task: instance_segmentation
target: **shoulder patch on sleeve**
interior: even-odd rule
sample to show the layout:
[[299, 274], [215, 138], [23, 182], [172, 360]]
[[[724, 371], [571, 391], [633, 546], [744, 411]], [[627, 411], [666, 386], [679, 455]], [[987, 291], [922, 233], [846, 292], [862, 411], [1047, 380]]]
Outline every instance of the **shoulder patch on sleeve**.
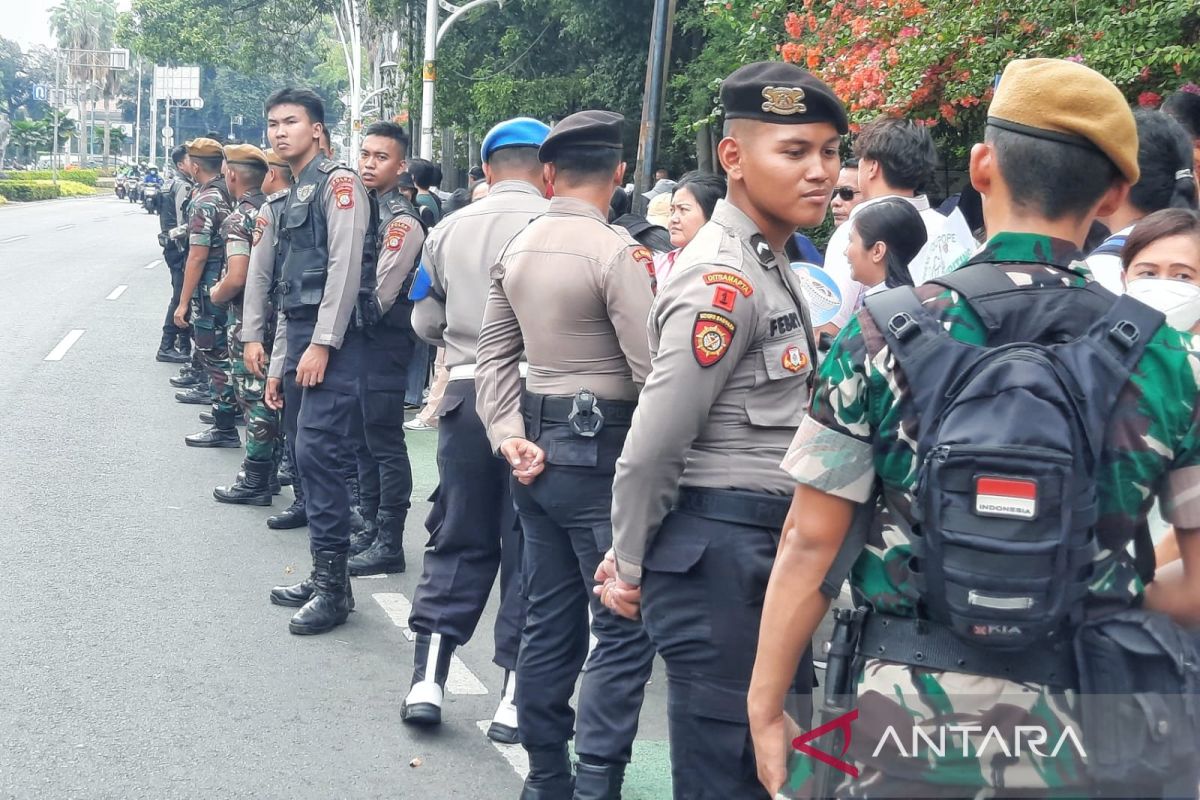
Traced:
[[706, 285], [722, 284], [734, 288], [744, 296], [748, 297], [753, 294], [753, 288], [745, 278], [732, 272], [724, 271], [706, 273], [703, 279]]
[[652, 253], [649, 249], [643, 246], [638, 246], [633, 250], [631, 254], [634, 259], [642, 264], [646, 270], [651, 282], [652, 289], [657, 291], [657, 277]]
[[340, 175], [332, 178], [330, 183], [332, 192], [334, 197], [334, 205], [339, 210], [349, 210], [354, 208], [354, 178], [348, 175]]
[[268, 222], [265, 216], [260, 215], [256, 217], [252, 237], [252, 245], [257, 246], [261, 240], [264, 233], [268, 225]]
[[692, 352], [700, 367], [705, 368], [713, 366], [721, 360], [728, 350], [736, 330], [736, 324], [726, 316], [712, 312], [699, 312], [696, 317], [693, 328]]
[[398, 251], [402, 248], [405, 238], [411, 229], [411, 225], [401, 219], [397, 218], [392, 220], [388, 225], [385, 232], [384, 241], [385, 248], [389, 251]]
[[409, 299], [415, 302], [422, 300], [428, 297], [432, 294], [432, 284], [431, 279], [423, 261], [418, 267], [410, 288], [409, 295]]

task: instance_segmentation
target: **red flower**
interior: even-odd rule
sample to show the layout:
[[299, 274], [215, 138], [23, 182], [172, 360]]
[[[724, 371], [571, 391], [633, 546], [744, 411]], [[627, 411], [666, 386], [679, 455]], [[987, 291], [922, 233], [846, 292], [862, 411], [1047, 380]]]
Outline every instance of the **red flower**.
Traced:
[[1139, 94], [1137, 99], [1139, 107], [1148, 108], [1157, 108], [1163, 99], [1161, 95], [1151, 91], [1146, 91]]
[[801, 38], [803, 30], [800, 18], [795, 12], [789, 12], [785, 19], [785, 28], [789, 36], [793, 38]]
[[1139, 73], [1139, 77], [1141, 81], [1145, 82], [1149, 80], [1151, 76], [1151, 70], [1149, 65], [1145, 65]]

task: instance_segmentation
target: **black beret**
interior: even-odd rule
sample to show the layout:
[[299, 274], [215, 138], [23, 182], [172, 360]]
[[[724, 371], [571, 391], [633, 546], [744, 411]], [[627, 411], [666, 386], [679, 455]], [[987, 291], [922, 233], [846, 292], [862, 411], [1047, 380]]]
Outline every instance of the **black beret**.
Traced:
[[848, 120], [844, 106], [828, 86], [806, 70], [788, 62], [757, 62], [741, 67], [730, 75], [721, 83], [720, 96], [726, 119], [748, 119], [775, 124], [801, 124], [825, 122], [832, 123], [840, 134], [848, 133]]
[[555, 125], [538, 150], [540, 162], [551, 162], [557, 149], [563, 146], [595, 147], [620, 150], [624, 147], [622, 133], [624, 118], [621, 114], [600, 110], [586, 110], [568, 116]]

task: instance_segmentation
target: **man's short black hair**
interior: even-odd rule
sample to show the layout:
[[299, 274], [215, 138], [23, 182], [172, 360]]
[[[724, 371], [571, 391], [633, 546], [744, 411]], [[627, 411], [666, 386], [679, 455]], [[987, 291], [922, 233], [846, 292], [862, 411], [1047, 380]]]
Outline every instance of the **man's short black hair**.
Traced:
[[1001, 175], [1007, 184], [1014, 204], [1031, 209], [1046, 219], [1082, 218], [1102, 197], [1120, 175], [1116, 165], [1102, 152], [1072, 144], [1031, 136], [989, 126], [985, 134], [985, 142], [993, 146]]
[[572, 181], [589, 182], [610, 178], [621, 161], [622, 155], [621, 151], [613, 148], [604, 147], [564, 145], [554, 151], [552, 161], [557, 171]]
[[257, 164], [251, 164], [240, 163], [236, 164], [229, 164], [227, 168], [237, 173], [242, 183], [251, 189], [260, 189], [266, 177], [268, 171], [268, 167]]
[[396, 123], [388, 121], [377, 121], [366, 127], [364, 131], [364, 136], [379, 136], [389, 138], [396, 142], [400, 148], [401, 158], [406, 158], [409, 151], [410, 137], [404, 127]]
[[1138, 138], [1139, 181], [1130, 188], [1129, 202], [1144, 214], [1171, 207], [1194, 208], [1196, 201], [1196, 183], [1190, 172], [1185, 175], [1180, 174], [1193, 168], [1193, 148], [1192, 139], [1182, 125], [1169, 115], [1157, 110], [1139, 109], [1134, 112]]
[[179, 145], [173, 148], [170, 155], [172, 160], [175, 165], [180, 165], [187, 156], [186, 145]]
[[493, 170], [512, 170], [526, 172], [535, 171], [540, 174], [542, 165], [538, 155], [538, 147], [506, 147], [489, 154], [488, 163]]
[[321, 97], [311, 90], [302, 88], [288, 87], [277, 91], [270, 95], [265, 104], [265, 110], [268, 114], [273, 108], [281, 105], [290, 104], [302, 106], [306, 111], [311, 122], [325, 124], [325, 109]]
[[408, 171], [412, 178], [415, 185], [420, 189], [428, 191], [431, 186], [438, 185], [441, 179], [441, 167], [426, 159], [418, 158], [409, 161]]
[[881, 117], [866, 125], [855, 140], [853, 149], [855, 158], [870, 159], [880, 164], [884, 179], [889, 186], [902, 190], [919, 191], [931, 177], [937, 165], [937, 155], [933, 140], [927, 128], [903, 118]]
[[220, 174], [221, 169], [224, 159], [219, 156], [203, 156], [191, 155], [190, 160], [208, 174]]
[[[479, 181], [484, 179], [485, 175], [481, 166], [477, 165], [471, 167], [468, 171], [468, 175], [472, 180]], [[535, 158], [536, 156], [536, 149], [535, 151]]]

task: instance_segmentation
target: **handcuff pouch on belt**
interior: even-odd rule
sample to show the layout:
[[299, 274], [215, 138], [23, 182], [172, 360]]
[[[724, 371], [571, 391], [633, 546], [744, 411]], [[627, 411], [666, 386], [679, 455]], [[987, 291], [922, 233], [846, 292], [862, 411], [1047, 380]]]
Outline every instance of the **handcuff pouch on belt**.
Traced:
[[604, 416], [599, 407], [598, 398], [589, 390], [581, 388], [575, 395], [572, 402], [572, 408], [567, 421], [570, 428], [576, 435], [585, 438], [594, 438], [604, 426]]

